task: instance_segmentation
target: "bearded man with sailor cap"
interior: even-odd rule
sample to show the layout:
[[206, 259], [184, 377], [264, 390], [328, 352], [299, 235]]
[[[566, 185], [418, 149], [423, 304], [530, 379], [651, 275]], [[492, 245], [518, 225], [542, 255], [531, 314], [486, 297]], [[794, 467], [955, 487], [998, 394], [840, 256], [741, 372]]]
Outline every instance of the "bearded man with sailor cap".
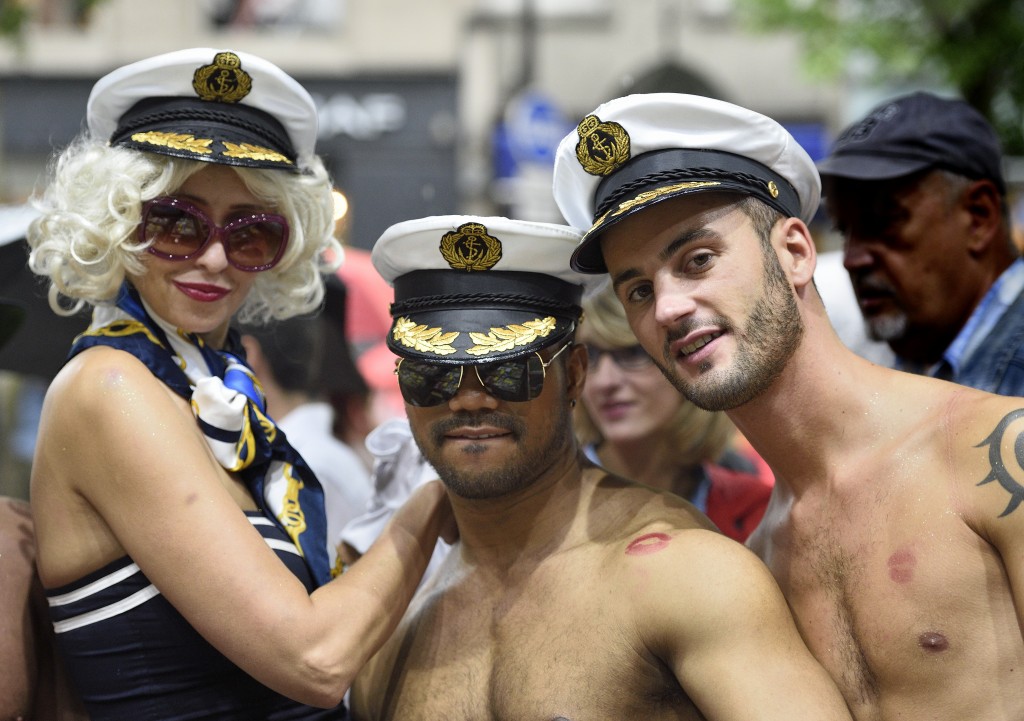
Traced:
[[564, 217], [584, 235], [570, 262], [580, 272], [607, 274], [639, 341], [681, 393], [703, 408], [725, 411], [774, 471], [776, 482], [766, 515], [747, 543], [769, 566], [784, 593], [808, 647], [831, 674], [858, 721], [994, 719], [1024, 718], [1024, 688], [1018, 680], [1024, 657], [1024, 468], [1018, 451], [1024, 402], [875, 366], [847, 349], [832, 330], [813, 280], [816, 254], [808, 224], [819, 206], [820, 181], [812, 160], [780, 123], [753, 110], [697, 95], [651, 94], [614, 99], [589, 112], [558, 147], [553, 191]]

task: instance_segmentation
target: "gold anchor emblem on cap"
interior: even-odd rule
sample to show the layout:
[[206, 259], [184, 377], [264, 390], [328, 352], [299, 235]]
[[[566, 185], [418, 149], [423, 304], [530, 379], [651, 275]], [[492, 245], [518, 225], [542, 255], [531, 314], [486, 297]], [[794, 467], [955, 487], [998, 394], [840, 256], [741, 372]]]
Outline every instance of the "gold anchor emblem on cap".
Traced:
[[596, 115], [588, 115], [578, 124], [577, 131], [580, 139], [576, 146], [577, 158], [585, 172], [592, 175], [605, 176], [613, 172], [630, 159], [630, 138], [624, 127], [615, 122], [602, 122]]
[[238, 102], [248, 95], [252, 87], [252, 77], [241, 66], [241, 59], [233, 52], [216, 53], [212, 64], [202, 66], [194, 72], [192, 85], [197, 95], [203, 100], [230, 103]]
[[453, 270], [484, 271], [494, 266], [502, 257], [502, 243], [490, 234], [484, 225], [470, 222], [459, 226], [456, 230], [446, 233], [441, 239], [440, 250], [442, 257]]

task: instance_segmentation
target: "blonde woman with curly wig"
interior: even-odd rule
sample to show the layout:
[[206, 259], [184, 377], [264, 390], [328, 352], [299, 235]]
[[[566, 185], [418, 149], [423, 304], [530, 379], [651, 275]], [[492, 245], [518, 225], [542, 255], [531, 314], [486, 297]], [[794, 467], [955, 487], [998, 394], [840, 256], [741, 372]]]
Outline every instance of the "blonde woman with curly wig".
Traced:
[[38, 548], [37, 563], [62, 657], [93, 721], [130, 718], [193, 719], [345, 719], [342, 699], [355, 675], [398, 623], [451, 512], [439, 483], [422, 485], [352, 571], [332, 580], [322, 487], [276, 423], [246, 359], [233, 321], [268, 322], [318, 309], [334, 241], [331, 184], [315, 153], [316, 109], [309, 94], [276, 66], [249, 54], [199, 48], [161, 55], [120, 68], [96, 82], [88, 104], [88, 131], [59, 157], [52, 182], [38, 202], [42, 214], [29, 232], [31, 268], [49, 280], [51, 305], [62, 313], [93, 306], [92, 325], [74, 341], [68, 360], [46, 393], [32, 475], [31, 496]]

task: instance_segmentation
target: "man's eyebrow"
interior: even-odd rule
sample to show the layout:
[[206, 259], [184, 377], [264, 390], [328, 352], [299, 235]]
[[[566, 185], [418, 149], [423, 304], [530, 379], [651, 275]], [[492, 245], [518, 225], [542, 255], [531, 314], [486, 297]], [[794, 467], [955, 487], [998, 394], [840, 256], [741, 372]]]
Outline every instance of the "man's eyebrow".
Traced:
[[709, 238], [717, 238], [718, 234], [710, 228], [704, 227], [699, 227], [684, 232], [678, 237], [667, 245], [658, 255], [659, 262], [666, 262], [676, 255], [681, 248], [688, 244]]
[[617, 288], [622, 284], [640, 276], [640, 272], [635, 268], [628, 268], [611, 277], [613, 288]]
[[[657, 253], [657, 258], [660, 263], [666, 263], [679, 252], [681, 248], [691, 243], [708, 238], [717, 238], [718, 234], [712, 229], [704, 227], [687, 230]], [[628, 267], [612, 277], [612, 284], [616, 289], [619, 285], [642, 275], [637, 267]]]

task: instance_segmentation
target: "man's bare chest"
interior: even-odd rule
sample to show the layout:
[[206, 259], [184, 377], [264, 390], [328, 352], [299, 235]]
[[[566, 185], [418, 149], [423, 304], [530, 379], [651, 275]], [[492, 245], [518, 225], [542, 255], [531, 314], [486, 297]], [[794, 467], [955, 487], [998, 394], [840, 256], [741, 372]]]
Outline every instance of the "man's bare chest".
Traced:
[[[773, 529], [765, 557], [786, 596], [808, 646], [836, 680], [853, 711], [903, 705], [901, 699], [916, 695], [936, 702], [956, 687], [948, 680], [975, 675], [988, 649], [998, 642], [992, 623], [1003, 626], [1013, 615], [1011, 599], [992, 596], [993, 579], [1003, 573], [999, 557], [964, 523], [943, 483], [902, 482], [874, 483], [868, 478], [859, 486], [803, 497]], [[863, 713], [858, 718], [875, 718], [874, 713]]]
[[421, 606], [399, 628], [374, 671], [375, 700], [368, 705], [379, 709], [370, 719], [428, 719], [451, 718], [584, 721], [610, 718], [701, 719], [669, 671], [639, 648], [627, 622], [623, 620], [613, 595], [593, 582], [587, 586], [567, 580], [557, 587], [530, 585], [517, 594], [483, 594], [472, 603], [460, 592]]

